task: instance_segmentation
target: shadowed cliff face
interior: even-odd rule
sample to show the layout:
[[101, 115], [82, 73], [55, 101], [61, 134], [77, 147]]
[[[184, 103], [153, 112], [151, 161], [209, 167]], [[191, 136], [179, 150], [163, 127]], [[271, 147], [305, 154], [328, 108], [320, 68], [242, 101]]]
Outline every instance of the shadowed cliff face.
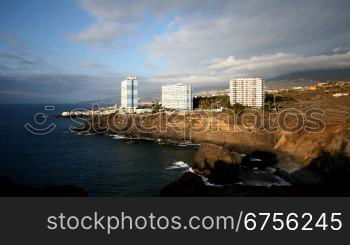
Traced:
[[[212, 144], [205, 143], [200, 146], [195, 156], [195, 163], [190, 171], [185, 173], [178, 179], [162, 188], [160, 195], [163, 196], [349, 196], [348, 182], [349, 182], [349, 165], [346, 161], [346, 157], [333, 157], [328, 154], [323, 153], [321, 157], [313, 160], [310, 167], [305, 167], [291, 173], [288, 173], [274, 168], [277, 162], [276, 154], [269, 152], [259, 151], [255, 151], [246, 155], [239, 161], [239, 154], [230, 151], [227, 147], [223, 147]], [[236, 154], [236, 157], [232, 158], [231, 154]]]
[[303, 132], [293, 133], [283, 132], [276, 136], [278, 140], [274, 147], [274, 149], [285, 152], [287, 152], [297, 157], [305, 164], [309, 164], [313, 159], [320, 157], [322, 153], [326, 153], [330, 155], [330, 156], [341, 155], [347, 158], [350, 158], [350, 131], [341, 125], [327, 126], [322, 132], [317, 133]]
[[[106, 116], [95, 117], [89, 120], [80, 131], [123, 134], [135, 137], [146, 137], [177, 140], [180, 141], [190, 141], [196, 143], [212, 143], [220, 145], [225, 145], [238, 152], [250, 152], [254, 150], [264, 150], [287, 154], [293, 157], [305, 166], [318, 157], [324, 152], [333, 155], [338, 154], [348, 158], [350, 157], [350, 133], [346, 126], [341, 124], [325, 125], [319, 131], [305, 130], [309, 125], [300, 125], [299, 130], [295, 132], [287, 131], [288, 127], [281, 128], [278, 130], [271, 131], [271, 122], [277, 124], [276, 120], [268, 118], [262, 120], [271, 120], [269, 128], [265, 127], [266, 121], [262, 124], [249, 120], [244, 122], [240, 119], [236, 120], [234, 113], [228, 113], [163, 113], [143, 115], [130, 115], [113, 114]], [[289, 124], [294, 124], [294, 121], [288, 121]]]
[[345, 185], [328, 184], [306, 185], [278, 186], [273, 186], [269, 188], [261, 186], [232, 185], [219, 188], [205, 185], [199, 176], [193, 173], [187, 172], [179, 179], [162, 188], [160, 195], [164, 197], [241, 197], [329, 197], [350, 196], [349, 190]]

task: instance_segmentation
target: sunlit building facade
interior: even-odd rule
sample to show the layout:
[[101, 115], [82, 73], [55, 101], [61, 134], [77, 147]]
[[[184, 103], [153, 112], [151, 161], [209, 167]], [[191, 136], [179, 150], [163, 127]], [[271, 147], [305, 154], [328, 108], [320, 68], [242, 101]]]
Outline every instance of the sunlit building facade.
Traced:
[[265, 83], [264, 79], [260, 78], [244, 78], [240, 79], [235, 79], [230, 81], [230, 89], [229, 93], [231, 106], [237, 103], [245, 106], [256, 107], [261, 107], [264, 105], [265, 93]]
[[162, 98], [161, 102], [163, 107], [169, 109], [173, 109], [183, 111], [192, 111], [193, 109], [192, 85], [177, 84], [175, 85], [170, 85], [162, 86]]
[[121, 107], [125, 109], [136, 109], [138, 106], [138, 82], [136, 78], [137, 77], [127, 77], [126, 79], [121, 82]]

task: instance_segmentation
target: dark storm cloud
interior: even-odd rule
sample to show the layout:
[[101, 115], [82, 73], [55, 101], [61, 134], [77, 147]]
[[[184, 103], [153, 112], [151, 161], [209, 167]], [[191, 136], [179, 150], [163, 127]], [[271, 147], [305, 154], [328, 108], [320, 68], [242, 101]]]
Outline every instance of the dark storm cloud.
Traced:
[[8, 66], [1, 64], [0, 65], [0, 71], [3, 70], [1, 71], [6, 71], [11, 70]]
[[[246, 0], [242, 1], [226, 0], [217, 1], [201, 0], [180, 1], [176, 0], [125, 1], [121, 0], [79, 0], [80, 6], [92, 16], [93, 20], [89, 26], [72, 35], [74, 42], [113, 48], [121, 37], [131, 37], [137, 39], [146, 16], [153, 16], [152, 21], [163, 23], [162, 30], [152, 30], [153, 22], [147, 28], [147, 38], [142, 36], [139, 40], [148, 39], [138, 48], [146, 57], [144, 64], [149, 70], [149, 77], [137, 76], [140, 83], [140, 96], [160, 93], [160, 85], [181, 82], [193, 84], [195, 89], [212, 88], [225, 88], [229, 80], [238, 76], [262, 76], [267, 78], [301, 70], [319, 70], [350, 68], [350, 0]], [[83, 61], [78, 66], [100, 71], [100, 76], [72, 75], [52, 73], [41, 59], [36, 58], [41, 54], [30, 55], [22, 51], [27, 49], [15, 37], [8, 33], [0, 33], [0, 39], [15, 50], [0, 51], [0, 103], [11, 102], [56, 102], [67, 103], [119, 96], [120, 81], [129, 74], [109, 74], [108, 64], [100, 64], [93, 60]], [[130, 60], [136, 59], [130, 54]], [[126, 52], [132, 48], [125, 47]], [[29, 74], [40, 72], [44, 74]]]
[[[0, 76], [0, 103], [73, 103], [90, 100], [96, 100], [111, 97], [117, 97], [116, 101], [119, 101], [120, 93], [120, 82], [124, 77], [120, 75], [112, 77], [104, 77], [80, 75], [45, 74], [39, 74], [35, 75]], [[139, 94], [142, 96], [152, 93], [157, 87], [146, 82], [141, 85], [140, 90], [143, 91]]]
[[[97, 19], [89, 28], [78, 33], [74, 37], [75, 41], [93, 44], [109, 45], [119, 38], [139, 29], [145, 15], [160, 17], [177, 14], [172, 24], [179, 24], [175, 31], [165, 32], [155, 36], [154, 41], [146, 45], [151, 56], [164, 58], [168, 60], [196, 62], [216, 58], [225, 58], [232, 55], [241, 58], [248, 58], [252, 56], [266, 55], [279, 52], [290, 53], [296, 53], [306, 55], [315, 55], [339, 47], [348, 45], [350, 37], [349, 25], [350, 21], [350, 1], [346, 0], [256, 0], [234, 1], [230, 0], [208, 1], [192, 0], [184, 1], [170, 0], [160, 1], [84, 0], [80, 0], [81, 6]], [[181, 23], [176, 23], [179, 19]]]
[[21, 56], [16, 55], [8, 53], [2, 52], [0, 52], [0, 59], [1, 63], [4, 62], [13, 62], [24, 65], [36, 65], [39, 64], [35, 62], [27, 59]]
[[[349, 67], [348, 54], [350, 43], [350, 0], [344, 0], [256, 0], [234, 1], [230, 0], [208, 1], [191, 0], [187, 1], [146, 1], [148, 2], [109, 0], [80, 0], [81, 6], [97, 19], [89, 28], [80, 32], [75, 35], [75, 40], [83, 43], [105, 45], [109, 46], [120, 38], [129, 34], [128, 29], [137, 30], [141, 26], [144, 15], [156, 16], [156, 21], [167, 15], [175, 15], [163, 32], [157, 33], [151, 36], [151, 40], [142, 46], [149, 56], [147, 62], [151, 64], [161, 63], [166, 64], [163, 69], [157, 69], [153, 75], [145, 80], [149, 81], [166, 83], [184, 81], [190, 83], [200, 83], [204, 86], [215, 83], [220, 84], [233, 77], [257, 75], [267, 77], [276, 76], [301, 69], [333, 69]], [[333, 62], [327, 62], [328, 58]]]
[[36, 56], [25, 55], [17, 54], [18, 53], [2, 52], [0, 50], [0, 71], [4, 73], [14, 73], [14, 74], [18, 73], [35, 71], [45, 69], [48, 67], [46, 62]]

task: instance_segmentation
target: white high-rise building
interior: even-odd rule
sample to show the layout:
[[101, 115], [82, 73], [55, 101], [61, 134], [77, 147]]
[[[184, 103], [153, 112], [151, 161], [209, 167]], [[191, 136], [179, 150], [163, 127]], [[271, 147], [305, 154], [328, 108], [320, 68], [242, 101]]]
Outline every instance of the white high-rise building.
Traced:
[[175, 84], [177, 85], [170, 85], [162, 86], [162, 98], [161, 102], [163, 107], [165, 108], [178, 110], [191, 111], [193, 110], [192, 85]]
[[264, 105], [265, 93], [265, 84], [264, 86], [265, 81], [261, 78], [244, 78], [240, 79], [235, 79], [230, 81], [230, 90], [229, 92], [231, 105], [238, 103], [246, 106], [257, 107], [261, 107]]
[[125, 81], [124, 79], [121, 83], [121, 107], [127, 109], [136, 109], [138, 105], [138, 82], [136, 79], [136, 77], [127, 77]]

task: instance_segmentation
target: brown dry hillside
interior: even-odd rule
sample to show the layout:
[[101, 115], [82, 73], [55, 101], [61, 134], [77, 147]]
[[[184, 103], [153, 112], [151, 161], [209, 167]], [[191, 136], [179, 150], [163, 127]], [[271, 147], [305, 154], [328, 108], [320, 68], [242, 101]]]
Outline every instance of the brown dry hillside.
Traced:
[[[277, 105], [279, 109], [278, 112], [271, 110], [261, 110], [249, 109], [239, 113], [229, 110], [220, 113], [208, 112], [180, 113], [163, 113], [139, 115], [127, 114], [114, 114], [93, 119], [86, 125], [85, 130], [99, 132], [120, 133], [135, 137], [147, 137], [196, 142], [201, 143], [206, 142], [229, 146], [235, 150], [245, 152], [260, 149], [287, 153], [305, 165], [325, 153], [332, 155], [341, 155], [350, 158], [350, 96], [333, 97], [333, 92], [345, 92], [349, 89], [347, 85], [341, 89], [337, 88], [319, 89], [315, 91], [287, 92], [277, 95], [283, 98]], [[291, 109], [294, 115], [287, 113]]]

